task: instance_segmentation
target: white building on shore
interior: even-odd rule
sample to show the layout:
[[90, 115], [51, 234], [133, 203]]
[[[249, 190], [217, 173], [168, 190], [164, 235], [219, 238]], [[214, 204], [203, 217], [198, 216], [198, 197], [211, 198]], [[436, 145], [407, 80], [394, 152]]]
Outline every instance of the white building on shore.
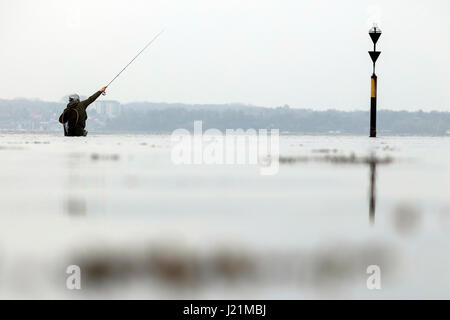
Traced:
[[99, 115], [104, 115], [108, 117], [109, 118], [114, 118], [121, 115], [122, 111], [122, 106], [119, 102], [110, 100], [103, 100], [99, 101], [95, 101], [92, 106], [91, 108]]

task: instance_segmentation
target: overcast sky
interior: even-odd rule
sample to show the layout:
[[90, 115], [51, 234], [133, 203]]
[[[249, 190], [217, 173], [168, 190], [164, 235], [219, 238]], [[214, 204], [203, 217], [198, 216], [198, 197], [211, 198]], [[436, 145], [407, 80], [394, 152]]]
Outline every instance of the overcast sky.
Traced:
[[369, 108], [371, 62], [367, 51], [371, 49], [372, 43], [367, 33], [372, 21], [376, 21], [383, 32], [377, 47], [382, 53], [377, 64], [380, 108], [416, 110], [450, 110], [450, 0], [414, 0], [382, 1], [347, 0], [284, 1], [244, 0], [113, 1], [109, 0], [0, 0], [0, 98], [26, 97], [54, 101], [69, 93], [89, 95], [104, 85], [156, 34], [165, 27], [165, 33], [109, 88], [107, 98], [123, 102], [140, 101], [197, 103], [223, 103], [236, 102], [272, 107], [286, 104], [301, 108], [355, 110]]

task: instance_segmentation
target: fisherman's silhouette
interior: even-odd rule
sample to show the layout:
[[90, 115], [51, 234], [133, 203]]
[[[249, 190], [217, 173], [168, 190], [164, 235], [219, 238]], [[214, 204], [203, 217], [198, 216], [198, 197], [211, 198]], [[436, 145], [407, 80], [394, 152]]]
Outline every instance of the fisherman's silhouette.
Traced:
[[103, 93], [106, 91], [106, 87], [104, 87], [101, 89], [86, 100], [80, 101], [79, 95], [75, 94], [69, 96], [69, 102], [66, 108], [60, 116], [59, 121], [64, 127], [64, 136], [86, 136], [88, 132], [85, 130], [87, 117], [86, 108], [92, 103]]

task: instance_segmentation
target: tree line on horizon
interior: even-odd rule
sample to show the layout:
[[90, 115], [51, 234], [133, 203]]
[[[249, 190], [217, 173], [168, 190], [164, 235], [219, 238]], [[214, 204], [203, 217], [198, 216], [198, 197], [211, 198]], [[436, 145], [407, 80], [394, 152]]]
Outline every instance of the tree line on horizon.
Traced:
[[[224, 131], [228, 129], [278, 129], [283, 133], [326, 134], [368, 134], [369, 126], [369, 111], [342, 111], [336, 110], [318, 111], [310, 109], [296, 109], [286, 106], [275, 108], [256, 107], [239, 104], [208, 105], [171, 104], [163, 103], [132, 103], [123, 105], [123, 113], [114, 118], [107, 118], [89, 111], [88, 128], [90, 132], [138, 132], [169, 133], [176, 129], [182, 128], [193, 130], [194, 121], [202, 121], [204, 130], [214, 128]], [[418, 111], [414, 112], [385, 110], [379, 110], [378, 115], [378, 134], [407, 135], [450, 135], [450, 112], [442, 112], [434, 111], [428, 112]], [[31, 130], [47, 125], [50, 131], [57, 127], [57, 119], [64, 108], [66, 104], [22, 99], [15, 100], [0, 100], [0, 130], [14, 130], [18, 127]]]

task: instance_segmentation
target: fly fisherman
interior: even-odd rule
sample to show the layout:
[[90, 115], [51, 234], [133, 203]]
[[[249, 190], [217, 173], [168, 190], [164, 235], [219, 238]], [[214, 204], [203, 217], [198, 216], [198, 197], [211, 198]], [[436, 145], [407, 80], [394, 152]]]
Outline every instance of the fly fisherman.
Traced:
[[80, 97], [76, 94], [69, 96], [69, 103], [61, 116], [60, 115], [59, 122], [64, 125], [64, 130], [65, 136], [86, 136], [88, 132], [85, 129], [86, 124], [87, 116], [86, 110], [88, 106], [96, 100], [102, 93], [105, 94], [106, 89], [133, 63], [142, 52], [146, 49], [162, 34], [164, 30], [163, 30], [154, 37], [132, 60], [109, 82], [109, 84], [93, 95], [86, 100], [80, 102]]
[[87, 117], [86, 108], [92, 103], [103, 93], [105, 92], [107, 87], [104, 87], [87, 99], [83, 101], [80, 101], [79, 95], [75, 94], [69, 96], [69, 102], [66, 108], [59, 118], [59, 122], [64, 125], [64, 132], [65, 136], [86, 136], [88, 132], [85, 129]]

